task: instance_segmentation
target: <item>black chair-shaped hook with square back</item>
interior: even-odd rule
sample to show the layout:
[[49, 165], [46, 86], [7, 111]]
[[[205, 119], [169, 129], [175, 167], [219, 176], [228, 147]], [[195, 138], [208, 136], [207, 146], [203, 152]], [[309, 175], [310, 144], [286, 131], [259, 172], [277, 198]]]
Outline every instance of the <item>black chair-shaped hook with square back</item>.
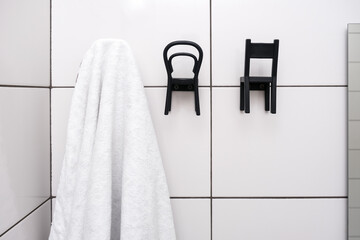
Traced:
[[[199, 45], [191, 41], [179, 40], [180, 41], [175, 41], [168, 44], [165, 48], [163, 52], [163, 57], [167, 73], [168, 80], [167, 89], [165, 109], [164, 115], [168, 115], [169, 111], [171, 111], [172, 91], [194, 91], [195, 103], [195, 107], [196, 115], [200, 115], [199, 93], [198, 90], [198, 77], [203, 57], [203, 51]], [[173, 67], [172, 62], [174, 58], [180, 56], [191, 57], [194, 61], [194, 66], [192, 70], [193, 74], [194, 74], [193, 78], [173, 78], [172, 75], [173, 71]], [[177, 45], [186, 45], [194, 47], [198, 52], [198, 57], [191, 53], [187, 52], [178, 52], [168, 56], [169, 49]]]
[[[273, 43], [252, 43], [250, 39], [246, 40], [245, 58], [245, 62], [244, 77], [241, 77], [240, 98], [240, 110], [245, 110], [245, 113], [250, 113], [250, 90], [263, 90], [265, 93], [265, 110], [269, 111], [270, 88], [271, 90], [271, 113], [276, 114], [276, 94], [277, 76], [278, 54], [279, 44], [279, 40], [275, 39]], [[250, 76], [250, 58], [265, 59], [272, 59], [272, 65], [271, 76]]]

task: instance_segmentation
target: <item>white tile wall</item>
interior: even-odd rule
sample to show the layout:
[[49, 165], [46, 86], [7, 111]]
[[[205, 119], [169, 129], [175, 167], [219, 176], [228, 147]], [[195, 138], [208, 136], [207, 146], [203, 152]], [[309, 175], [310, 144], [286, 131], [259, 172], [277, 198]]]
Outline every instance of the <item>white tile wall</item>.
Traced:
[[311, 240], [346, 240], [346, 199], [333, 199], [329, 200], [319, 199], [298, 199], [258, 200], [250, 199], [219, 200], [217, 199], [213, 201], [213, 240], [233, 240], [237, 239], [256, 240], [270, 239], [283, 240], [302, 240], [306, 239]]
[[209, 0], [203, 0], [194, 1], [190, 0], [175, 1], [159, 0], [146, 1], [142, 0], [135, 1], [131, 0], [119, 1], [112, 0], [98, 1], [64, 0], [64, 1], [53, 1], [53, 40], [52, 69], [54, 85], [74, 85], [78, 67], [85, 52], [96, 39], [103, 38], [120, 38], [126, 40], [134, 51], [145, 85], [166, 85], [166, 74], [162, 56], [163, 49], [171, 41], [182, 39], [196, 41], [204, 49], [204, 59], [199, 78], [199, 85], [209, 85], [210, 64], [210, 41], [209, 37], [210, 33]]
[[55, 89], [50, 90], [52, 91], [52, 107], [51, 111], [52, 117], [52, 170], [52, 195], [56, 196], [62, 165], [63, 160], [65, 151], [66, 138], [67, 132], [67, 126], [73, 90], [72, 88], [68, 89]]
[[50, 155], [49, 148], [50, 144], [49, 139], [50, 134], [49, 131], [49, 89], [20, 88], [7, 88], [1, 87], [0, 92], [0, 188], [0, 233], [4, 232], [7, 228], [11, 226], [45, 200], [50, 194], [50, 176], [49, 169]]
[[25, 85], [48, 86], [50, 77], [50, 0], [35, 0], [31, 1], [13, 0], [2, 0], [0, 4], [0, 37], [0, 84], [13, 85]]
[[200, 240], [210, 240], [210, 199], [172, 199], [171, 201], [173, 212], [176, 231], [177, 240], [189, 240], [193, 239]]
[[360, 16], [358, 12], [360, 1], [352, 1], [347, 4], [340, 0], [330, 2], [325, 0], [314, 1], [308, 0], [295, 2], [284, 0], [269, 1], [265, 0], [245, 0], [241, 1], [231, 0], [212, 0], [213, 70], [213, 84], [218, 85], [239, 85], [239, 77], [243, 75], [244, 63], [245, 39], [249, 38], [256, 42], [271, 42], [276, 38], [280, 39], [279, 55], [278, 84], [283, 85], [315, 85], [320, 84], [329, 85], [346, 84], [346, 24], [351, 21], [360, 22]]
[[173, 92], [172, 109], [168, 116], [164, 115], [166, 88], [147, 88], [146, 91], [150, 109], [162, 156], [171, 196], [210, 196], [210, 97], [208, 88], [200, 88], [199, 94], [200, 96], [200, 104], [201, 116], [196, 116], [194, 106], [194, 94], [191, 92]]
[[263, 93], [257, 92], [251, 93], [251, 114], [245, 114], [239, 111], [239, 88], [217, 88], [213, 90], [213, 196], [346, 196], [346, 111], [344, 107], [346, 103], [346, 88], [278, 88], [278, 99], [277, 114], [271, 114], [264, 111], [264, 98]]
[[[211, 239], [211, 207], [213, 211], [213, 239], [308, 239], [345, 240], [346, 225], [346, 87], [328, 85], [346, 85], [346, 22], [360, 21], [360, 2], [353, 0], [348, 5], [339, 0], [330, 2], [322, 0], [316, 2], [308, 0], [295, 3], [284, 0], [269, 1], [261, 0], [225, 1], [155, 0], [95, 1], [66, 0], [53, 2], [52, 49], [52, 74], [54, 86], [73, 86], [82, 57], [93, 41], [99, 38], [122, 38], [128, 41], [134, 52], [143, 80], [165, 168], [171, 197], [191, 197], [171, 200], [172, 204], [178, 239]], [[279, 84], [294, 86], [278, 88], [278, 113], [274, 115], [264, 112], [264, 101], [262, 93], [257, 92], [251, 93], [251, 113], [247, 115], [239, 111], [239, 87], [239, 78], [243, 73], [244, 46], [246, 37], [256, 41], [271, 41], [275, 38], [280, 38]], [[228, 86], [223, 87], [200, 87], [201, 116], [195, 116], [193, 93], [174, 92], [172, 110], [168, 116], [164, 116], [166, 74], [162, 58], [162, 51], [166, 44], [176, 39], [190, 39], [200, 44], [204, 51], [204, 60], [200, 74], [200, 85], [209, 86], [211, 73], [213, 86]], [[58, 179], [64, 152], [66, 128], [72, 89], [53, 89], [52, 119], [53, 139], [53, 194], [56, 194]], [[296, 196], [301, 198], [310, 196], [341, 197], [345, 199], [210, 199], [214, 196], [227, 197], [252, 196], [256, 197], [279, 196]], [[253, 74], [265, 74], [269, 67], [269, 62], [252, 69]], [[357, 73], [356, 62], [349, 66], [349, 76]], [[186, 74], [186, 70], [179, 61], [177, 74]], [[210, 3], [212, 3], [212, 25], [210, 25]], [[301, 87], [301, 85], [323, 85], [323, 87]], [[207, 199], [190, 199], [192, 197], [210, 197]], [[351, 82], [355, 86], [360, 87], [356, 82]]]
[[44, 240], [48, 239], [49, 234], [50, 230], [50, 203], [49, 201], [43, 205], [13, 228], [3, 236], [2, 235], [1, 240]]

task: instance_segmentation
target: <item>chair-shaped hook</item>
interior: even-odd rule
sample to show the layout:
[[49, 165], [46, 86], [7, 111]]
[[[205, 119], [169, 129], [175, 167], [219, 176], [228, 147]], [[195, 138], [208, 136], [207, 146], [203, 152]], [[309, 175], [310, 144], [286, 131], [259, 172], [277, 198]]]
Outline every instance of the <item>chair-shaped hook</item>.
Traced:
[[[279, 44], [279, 40], [274, 40], [274, 43], [251, 43], [251, 39], [247, 39], [246, 42], [245, 58], [245, 62], [244, 77], [239, 78], [241, 79], [240, 88], [240, 109], [242, 112], [245, 108], [245, 113], [250, 113], [250, 90], [263, 90], [265, 93], [265, 111], [269, 111], [269, 107], [270, 89], [271, 87], [271, 113], [276, 114], [276, 96], [277, 74], [278, 54]], [[250, 76], [250, 58], [267, 59], [272, 59], [272, 67], [271, 76], [268, 77]]]
[[[163, 52], [163, 57], [167, 73], [168, 80], [167, 89], [165, 109], [164, 115], [168, 115], [168, 113], [171, 109], [172, 91], [194, 91], [195, 101], [195, 110], [197, 115], [200, 115], [199, 93], [198, 90], [198, 77], [203, 57], [203, 51], [199, 45], [191, 41], [179, 40], [180, 41], [175, 41], [168, 44], [165, 48]], [[194, 74], [193, 78], [172, 78], [173, 67], [172, 62], [174, 58], [179, 56], [184, 56], [192, 58], [194, 61], [194, 66], [192, 70]], [[169, 56], [168, 57], [168, 52], [170, 48], [177, 45], [188, 45], [194, 47], [198, 52], [198, 57], [191, 53], [187, 52], [181, 52], [175, 53]]]

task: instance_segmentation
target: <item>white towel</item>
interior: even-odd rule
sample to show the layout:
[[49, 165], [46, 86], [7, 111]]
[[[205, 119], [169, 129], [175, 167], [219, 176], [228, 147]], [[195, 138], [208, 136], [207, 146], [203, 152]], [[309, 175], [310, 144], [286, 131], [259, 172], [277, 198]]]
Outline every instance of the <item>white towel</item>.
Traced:
[[92, 46], [83, 59], [73, 97], [68, 126], [66, 150], [56, 201], [55, 212], [49, 239], [55, 240], [175, 240], [175, 234], [168, 190], [165, 176], [156, 138], [148, 108], [144, 90], [131, 50], [123, 40], [97, 40]]

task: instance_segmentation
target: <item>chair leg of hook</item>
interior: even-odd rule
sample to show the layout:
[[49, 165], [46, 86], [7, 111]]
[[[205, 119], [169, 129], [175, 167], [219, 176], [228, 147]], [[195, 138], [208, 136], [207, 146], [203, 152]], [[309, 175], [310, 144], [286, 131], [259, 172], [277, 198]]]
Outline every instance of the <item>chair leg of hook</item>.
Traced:
[[269, 98], [270, 100], [270, 88], [269, 84], [266, 84], [265, 87], [265, 111], [269, 111], [270, 107]]
[[171, 108], [171, 100], [172, 94], [171, 85], [169, 84], [167, 88], [166, 101], [165, 106], [165, 110], [164, 114], [167, 115]]
[[271, 89], [271, 113], [274, 114], [276, 113], [276, 85], [274, 84], [272, 84]]
[[243, 111], [244, 109], [244, 82], [241, 82], [240, 85], [240, 110]]
[[196, 85], [194, 89], [195, 103], [195, 107], [196, 115], [200, 115], [200, 111], [199, 96], [198, 88]]
[[244, 99], [245, 109], [245, 113], [250, 113], [250, 90], [249, 81], [246, 79], [245, 78], [244, 85]]

